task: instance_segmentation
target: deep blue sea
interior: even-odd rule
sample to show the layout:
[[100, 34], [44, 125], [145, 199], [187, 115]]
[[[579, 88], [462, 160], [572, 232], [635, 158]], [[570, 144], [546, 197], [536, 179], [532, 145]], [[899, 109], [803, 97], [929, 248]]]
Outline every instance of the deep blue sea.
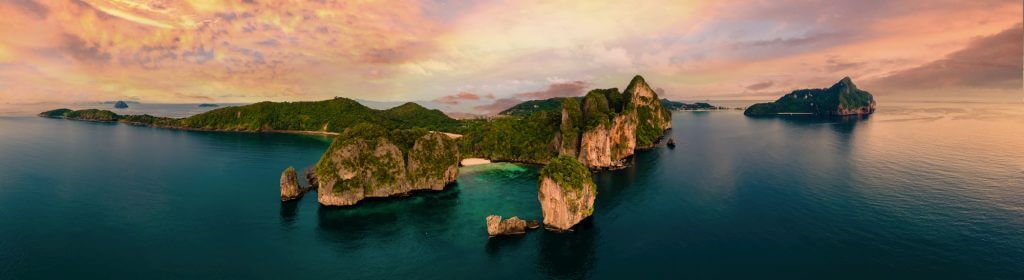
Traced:
[[[278, 178], [288, 165], [303, 169], [313, 164], [329, 144], [329, 138], [299, 135], [192, 132], [104, 123], [69, 121], [10, 114], [0, 117], [0, 279], [494, 279], [591, 278], [600, 279], [763, 278], [1024, 279], [1024, 104], [950, 103], [883, 103], [871, 118], [821, 121], [804, 118], [746, 118], [740, 111], [684, 112], [673, 114], [676, 149], [662, 147], [637, 153], [630, 168], [595, 174], [598, 190], [595, 215], [568, 234], [536, 230], [519, 237], [487, 238], [484, 220], [490, 214], [541, 219], [537, 193], [537, 167], [504, 163], [463, 168], [458, 182], [444, 191], [419, 193], [403, 198], [365, 201], [352, 208], [320, 208], [313, 194], [291, 203], [280, 203]], [[194, 113], [198, 110], [185, 105], [150, 108], [174, 117]]]

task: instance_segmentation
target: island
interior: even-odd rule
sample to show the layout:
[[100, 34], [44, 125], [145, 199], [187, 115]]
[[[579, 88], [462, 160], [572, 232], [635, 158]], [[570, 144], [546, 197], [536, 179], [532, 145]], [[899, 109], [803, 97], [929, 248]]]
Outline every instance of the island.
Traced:
[[386, 110], [374, 110], [348, 98], [335, 98], [329, 100], [306, 102], [263, 102], [242, 106], [219, 108], [185, 118], [170, 118], [147, 115], [120, 115], [107, 110], [90, 109], [82, 110], [59, 109], [43, 112], [38, 115], [45, 117], [92, 121], [111, 121], [137, 125], [176, 129], [210, 131], [298, 133], [335, 135], [359, 123], [372, 123], [391, 128], [423, 128], [435, 131], [456, 131], [462, 125], [459, 121], [449, 117], [439, 110], [430, 110], [412, 102]]
[[[514, 106], [503, 117], [486, 120], [466, 120], [459, 148], [465, 156], [492, 160], [544, 164], [559, 156], [574, 157], [590, 169], [608, 169], [625, 167], [626, 159], [634, 154], [634, 150], [651, 148], [655, 146], [671, 126], [671, 112], [663, 107], [657, 95], [641, 76], [635, 76], [624, 91], [614, 88], [592, 90], [583, 97], [548, 99], [541, 101], [527, 101]], [[559, 102], [558, 110], [552, 110], [552, 102]]]
[[89, 109], [81, 110], [59, 109], [47, 111], [37, 114], [42, 117], [56, 118], [60, 118], [74, 120], [104, 122], [112, 122], [120, 120], [123, 117], [109, 110]]
[[127, 103], [123, 101], [118, 101], [114, 104], [114, 108], [121, 109], [127, 108], [129, 107]]
[[684, 102], [672, 101], [663, 98], [661, 101], [662, 107], [674, 111], [695, 111], [718, 110], [724, 110], [729, 108], [715, 106], [705, 102], [685, 103]]
[[[335, 138], [305, 178], [311, 183], [309, 189], [298, 186], [296, 170], [290, 167], [282, 172], [279, 183], [282, 202], [297, 199], [308, 189], [316, 190], [318, 203], [325, 206], [354, 206], [364, 199], [407, 195], [412, 192], [443, 190], [458, 178], [460, 161], [471, 158], [470, 162], [504, 161], [545, 165], [541, 172], [539, 196], [545, 209], [545, 223], [551, 229], [566, 230], [591, 214], [596, 190], [590, 174], [594, 170], [624, 167], [636, 150], [655, 147], [671, 127], [671, 113], [644, 78], [638, 75], [633, 78], [623, 91], [613, 88], [591, 90], [585, 96], [533, 101], [518, 105], [501, 117], [482, 119], [455, 120], [438, 110], [427, 109], [412, 102], [384, 110], [374, 110], [346, 97], [308, 102], [262, 102], [241, 106], [222, 107], [184, 118], [171, 118], [146, 115], [120, 115], [108, 110], [91, 109], [81, 110], [60, 109], [43, 112], [38, 116], [73, 120], [114, 122], [171, 129], [265, 133], [296, 133], [324, 135]], [[518, 232], [519, 222], [514, 220], [511, 232]]]
[[200, 108], [212, 108], [219, 107], [219, 105], [217, 104], [205, 103], [197, 105]]
[[319, 203], [328, 206], [344, 206], [353, 205], [365, 198], [374, 197], [384, 197], [405, 194], [415, 190], [441, 190], [458, 178], [460, 155], [455, 140], [444, 133], [432, 132], [422, 129], [389, 129], [372, 124], [362, 123], [348, 129], [336, 138], [316, 165], [315, 173]]
[[876, 103], [872, 96], [869, 92], [858, 89], [849, 77], [845, 77], [838, 82], [828, 88], [814, 89], [802, 89], [791, 92], [770, 103], [758, 103], [747, 108], [743, 113], [747, 116], [755, 117], [783, 115], [843, 116], [858, 115], [869, 115], [875, 111]]
[[546, 228], [558, 231], [564, 231], [570, 229], [584, 219], [592, 215], [594, 211], [594, 203], [597, 194], [597, 190], [592, 178], [590, 170], [574, 158], [566, 156], [559, 156], [541, 169], [540, 175], [538, 197], [542, 208], [543, 222]]

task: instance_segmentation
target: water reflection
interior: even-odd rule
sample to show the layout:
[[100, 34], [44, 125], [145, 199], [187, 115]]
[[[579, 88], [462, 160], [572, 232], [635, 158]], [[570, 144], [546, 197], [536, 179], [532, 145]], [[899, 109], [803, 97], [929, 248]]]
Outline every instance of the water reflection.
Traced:
[[[526, 238], [520, 235], [513, 236], [503, 236], [489, 237], [485, 247], [485, 251], [490, 258], [498, 257], [503, 248], [515, 248], [521, 246]], [[526, 234], [538, 234], [545, 229], [537, 229], [535, 230], [528, 230]]]
[[281, 224], [283, 228], [290, 229], [294, 228], [295, 223], [297, 218], [299, 201], [302, 198], [294, 200], [281, 203], [280, 210]]
[[390, 240], [404, 232], [410, 230], [409, 224], [418, 232], [427, 232], [436, 233], [451, 230], [451, 217], [455, 208], [458, 204], [458, 184], [451, 184], [442, 191], [421, 191], [415, 192], [406, 197], [373, 198], [360, 201], [356, 206], [340, 207], [328, 207], [320, 206], [317, 213], [318, 235], [321, 239], [338, 245], [345, 250], [358, 249], [368, 245], [370, 241], [383, 241]]
[[597, 230], [593, 218], [589, 218], [575, 226], [573, 231], [560, 233], [547, 231], [541, 232], [537, 264], [541, 271], [549, 277], [557, 279], [582, 279], [587, 278], [593, 268], [596, 258], [595, 249]]

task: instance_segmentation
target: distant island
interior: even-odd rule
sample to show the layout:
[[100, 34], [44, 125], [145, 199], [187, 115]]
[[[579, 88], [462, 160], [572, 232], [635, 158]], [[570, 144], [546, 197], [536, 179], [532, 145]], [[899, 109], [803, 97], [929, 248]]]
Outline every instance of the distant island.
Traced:
[[744, 111], [745, 115], [754, 117], [759, 116], [766, 116], [798, 114], [825, 116], [869, 115], [875, 111], [876, 102], [869, 92], [858, 89], [849, 77], [845, 77], [829, 88], [815, 89], [806, 89], [796, 90], [783, 96], [771, 103], [760, 103], [752, 105]]
[[114, 108], [122, 109], [127, 108], [129, 107], [127, 103], [123, 101], [118, 101], [114, 104]]
[[661, 99], [662, 106], [669, 110], [678, 111], [684, 111], [707, 110], [724, 110], [729, 108], [715, 106], [705, 102], [687, 103], [679, 102], [675, 101], [671, 101], [667, 99]]
[[221, 105], [208, 103], [204, 103], [197, 106], [200, 108], [211, 108], [218, 107]]
[[99, 104], [114, 104], [119, 102], [123, 102], [127, 104], [142, 104], [138, 101], [124, 100], [117, 100], [115, 101], [107, 101], [99, 102]]
[[[526, 116], [540, 111], [557, 112], [562, 109], [562, 102], [567, 99], [574, 99], [578, 102], [582, 102], [583, 97], [556, 97], [542, 100], [530, 100], [519, 103], [509, 108], [498, 113], [499, 115], [512, 116]], [[717, 110], [724, 110], [730, 108], [714, 106], [708, 103], [701, 102], [693, 103], [686, 103], [660, 98], [661, 107], [671, 111]]]
[[[459, 162], [466, 157], [546, 165], [555, 160], [557, 164], [542, 171], [548, 180], [539, 199], [562, 197], [544, 202], [545, 213], [567, 214], [562, 209], [572, 210], [567, 217], [545, 217], [545, 224], [553, 229], [566, 230], [591, 214], [594, 195], [592, 179], [587, 171], [623, 167], [636, 150], [655, 147], [671, 127], [671, 112], [641, 76], [635, 76], [623, 91], [613, 88], [592, 90], [582, 97], [528, 101], [530, 105], [516, 106], [542, 110], [508, 110], [502, 118], [455, 120], [438, 110], [430, 110], [412, 102], [384, 110], [371, 109], [351, 99], [341, 98], [311, 102], [263, 102], [242, 106], [219, 108], [185, 118], [170, 118], [147, 115], [120, 115], [108, 110], [91, 109], [81, 110], [60, 109], [43, 112], [38, 116], [74, 120], [112, 122], [176, 129], [214, 131], [309, 133], [338, 135], [306, 178], [317, 192], [318, 201], [325, 206], [351, 206], [366, 198], [401, 195], [418, 190], [441, 190], [457, 179]], [[282, 200], [289, 200], [302, 193], [294, 190], [295, 173], [286, 170], [282, 177]]]

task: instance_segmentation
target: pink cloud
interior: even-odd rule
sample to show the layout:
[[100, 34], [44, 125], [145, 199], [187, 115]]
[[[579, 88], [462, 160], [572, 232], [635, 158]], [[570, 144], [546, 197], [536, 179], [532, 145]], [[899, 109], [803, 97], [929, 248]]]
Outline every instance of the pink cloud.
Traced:
[[495, 114], [523, 102], [524, 101], [516, 98], [502, 98], [496, 100], [490, 104], [477, 106], [473, 107], [478, 111], [488, 114]]
[[[460, 92], [453, 95], [449, 95], [438, 98], [434, 100], [436, 102], [453, 105], [457, 104], [463, 101], [470, 101], [479, 100], [482, 98], [477, 94], [469, 92]], [[493, 95], [490, 96], [493, 98]]]
[[976, 39], [960, 50], [952, 53], [941, 59], [908, 69], [892, 73], [873, 82], [879, 86], [900, 89], [931, 89], [949, 87], [962, 87], [1004, 89], [1015, 89], [1019, 90], [1023, 87], [1022, 82], [1022, 71], [1024, 64], [1021, 59], [1024, 55], [1024, 44], [1022, 40], [1024, 36], [1024, 27], [1019, 23], [1014, 26], [997, 34]]
[[566, 97], [579, 96], [583, 94], [588, 84], [583, 81], [572, 81], [570, 82], [550, 84], [547, 88], [543, 90], [516, 94], [517, 97], [527, 99], [545, 99], [557, 97]]

